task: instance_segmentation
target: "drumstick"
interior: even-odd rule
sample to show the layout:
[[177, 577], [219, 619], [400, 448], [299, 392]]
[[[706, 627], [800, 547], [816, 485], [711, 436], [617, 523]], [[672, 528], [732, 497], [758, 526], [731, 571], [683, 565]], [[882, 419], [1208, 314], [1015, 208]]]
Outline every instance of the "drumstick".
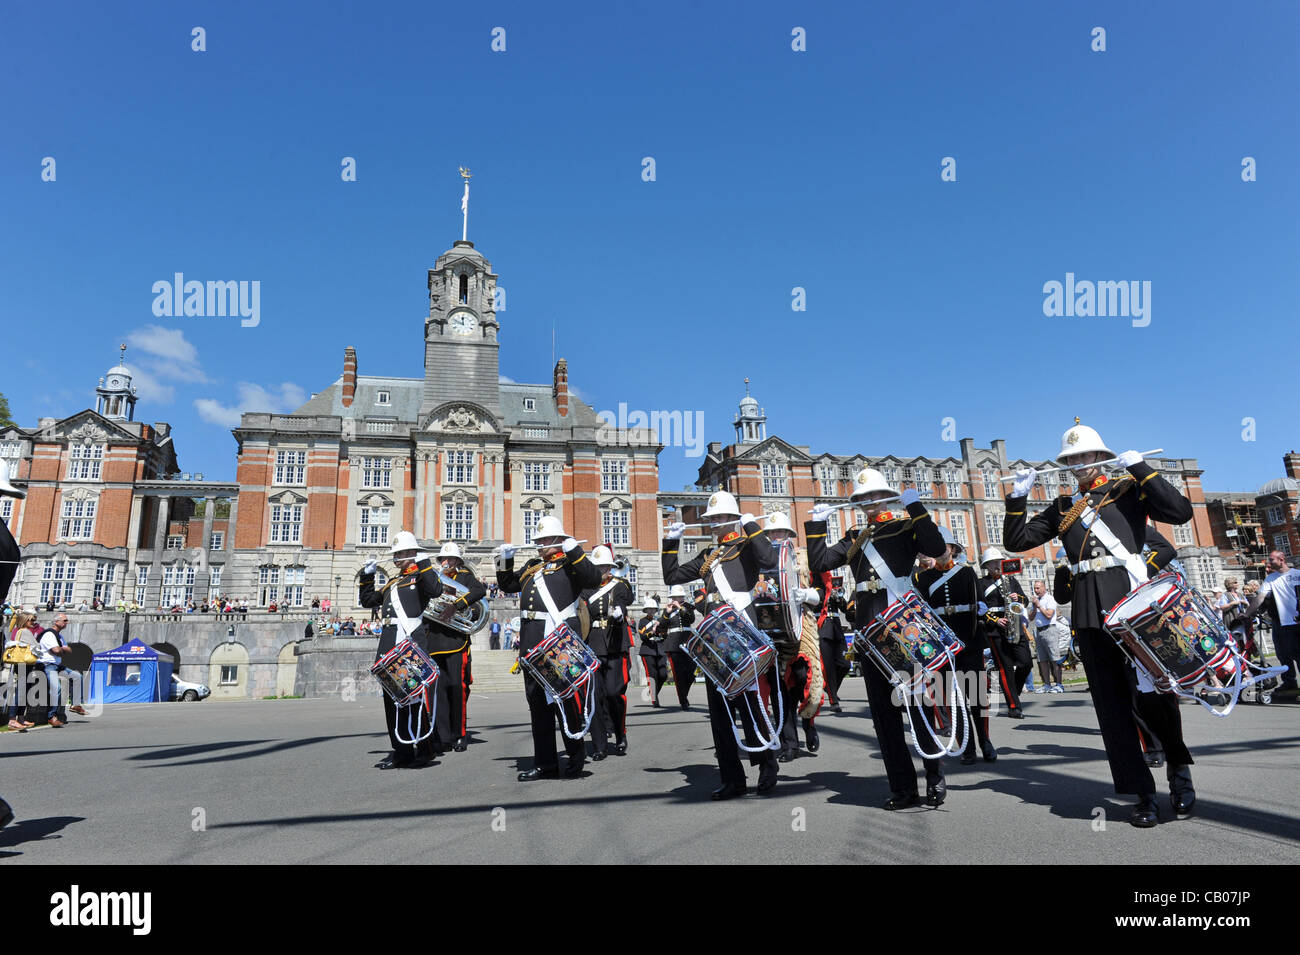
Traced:
[[[1090, 464], [1070, 465], [1056, 465], [1034, 470], [1034, 474], [1043, 474], [1057, 471], [1070, 470], [1076, 470], [1089, 467], [1097, 467], [1114, 463], [1119, 460], [1117, 456]], [[1152, 449], [1140, 453], [1144, 458], [1149, 455], [1163, 453], [1163, 449]], [[1012, 481], [1016, 480], [1015, 474], [1000, 478], [1000, 482]]]
[[901, 495], [893, 495], [888, 497], [867, 501], [850, 501], [835, 505], [829, 506], [832, 511], [846, 508], [857, 507], [865, 508], [876, 504], [885, 503], [901, 500]]
[[[753, 521], [761, 521], [769, 519], [773, 517], [778, 513], [785, 513], [783, 512], [772, 512], [752, 517]], [[685, 528], [698, 527], [711, 527], [716, 525], [706, 522], [701, 522], [697, 523], [687, 523], [683, 525]], [[719, 522], [720, 524], [725, 523], [739, 523], [739, 518], [735, 521], [723, 522]]]

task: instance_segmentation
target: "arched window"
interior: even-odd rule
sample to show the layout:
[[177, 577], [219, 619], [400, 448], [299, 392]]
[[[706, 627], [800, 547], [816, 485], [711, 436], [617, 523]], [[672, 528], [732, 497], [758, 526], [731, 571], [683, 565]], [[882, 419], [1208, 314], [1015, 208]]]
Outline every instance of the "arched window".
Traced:
[[459, 302], [463, 304], [468, 304], [468, 276], [463, 273], [459, 277]]

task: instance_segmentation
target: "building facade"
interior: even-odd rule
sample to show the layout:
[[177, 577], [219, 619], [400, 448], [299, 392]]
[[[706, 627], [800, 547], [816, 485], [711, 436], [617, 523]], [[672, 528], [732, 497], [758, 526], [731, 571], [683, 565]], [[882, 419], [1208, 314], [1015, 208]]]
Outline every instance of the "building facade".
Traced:
[[540, 517], [552, 514], [589, 549], [604, 541], [629, 560], [633, 579], [656, 587], [659, 580], [658, 454], [663, 445], [609, 427], [569, 389], [567, 361], [557, 361], [546, 384], [522, 384], [502, 380], [499, 374], [500, 322], [497, 312], [497, 274], [471, 241], [459, 240], [428, 269], [429, 310], [422, 327], [426, 370], [420, 379], [360, 374], [357, 350], [346, 346], [341, 376], [292, 414], [245, 413], [237, 430], [239, 491], [232, 587], [256, 605], [305, 606], [314, 596], [329, 597], [347, 611], [357, 609], [355, 573], [370, 557], [387, 558], [394, 534], [410, 529], [426, 549], [456, 540], [481, 578], [494, 578], [489, 553], [499, 543], [529, 544]]
[[1255, 492], [1211, 492], [1207, 494], [1213, 537], [1229, 571], [1246, 579], [1262, 580], [1266, 573], [1264, 562], [1269, 551], [1280, 550], [1293, 564], [1295, 556], [1300, 554], [1300, 455], [1293, 451], [1283, 455], [1284, 476], [1267, 482]]

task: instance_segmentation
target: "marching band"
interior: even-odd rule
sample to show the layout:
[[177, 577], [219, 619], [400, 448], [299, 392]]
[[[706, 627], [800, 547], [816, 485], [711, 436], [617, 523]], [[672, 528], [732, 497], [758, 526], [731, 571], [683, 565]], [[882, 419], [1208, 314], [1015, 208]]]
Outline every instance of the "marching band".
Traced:
[[[778, 782], [778, 765], [799, 757], [799, 728], [809, 753], [821, 748], [815, 720], [823, 703], [840, 711], [839, 685], [849, 669], [841, 613], [852, 621], [854, 659], [859, 662], [890, 793], [885, 810], [944, 805], [948, 792], [943, 760], [954, 755], [965, 765], [999, 759], [989, 731], [991, 680], [1009, 717], [1024, 718], [1021, 695], [1033, 665], [1032, 642], [1059, 692], [1058, 651], [1042, 648], [1055, 605], [1039, 589], [1031, 602], [1015, 577], [1020, 562], [989, 546], [980, 556], [981, 577], [947, 527], [937, 526], [914, 488], [893, 488], [878, 470], [863, 468], [844, 505], [816, 504], [804, 526], [807, 548], [802, 555], [787, 514], [743, 514], [731, 492], [714, 491], [702, 516], [714, 540], [684, 564], [678, 557], [686, 523], [669, 524], [661, 546], [663, 580], [671, 587], [663, 607], [647, 597], [636, 620], [626, 561], [601, 544], [588, 555], [554, 516], [541, 517], [534, 537], [539, 554], [515, 570], [515, 545], [495, 549], [497, 585], [520, 598], [518, 649], [533, 736], [533, 767], [518, 773], [520, 782], [561, 776], [555, 734], [558, 723], [568, 757], [564, 777], [584, 776], [589, 732], [594, 762], [627, 753], [627, 699], [631, 654], [641, 657], [653, 708], [671, 674], [682, 711], [698, 672], [703, 675], [719, 781], [710, 798], [727, 801], [750, 791], [740, 751], [758, 768], [757, 793], [770, 793]], [[1017, 554], [1059, 539], [1055, 601], [1071, 605], [1073, 645], [1083, 665], [1116, 792], [1137, 797], [1129, 822], [1146, 829], [1161, 819], [1152, 767], [1165, 766], [1174, 817], [1192, 814], [1196, 798], [1178, 703], [1183, 697], [1226, 716], [1246, 686], [1268, 687], [1286, 669], [1250, 662], [1207, 602], [1186, 584], [1169, 545], [1149, 522], [1184, 523], [1192, 519], [1192, 504], [1134, 450], [1117, 455], [1079, 419], [1062, 437], [1057, 469], [1075, 475], [1077, 486], [1034, 514], [1025, 506], [1040, 470], [1019, 469], [1006, 500], [1004, 547]], [[361, 604], [382, 609], [386, 623], [373, 671], [385, 690], [384, 711], [393, 750], [380, 769], [426, 765], [441, 752], [466, 749], [470, 635], [486, 622], [485, 590], [454, 543], [444, 544], [434, 562], [420, 554], [414, 536], [403, 530], [392, 544], [398, 571], [379, 589], [373, 560], [359, 573]], [[828, 540], [828, 518], [842, 507], [857, 508], [866, 519], [834, 541]], [[926, 778], [924, 801], [904, 719]], [[1231, 700], [1223, 710], [1207, 702], [1210, 687]], [[832, 573], [845, 567], [851, 590], [841, 592]], [[1107, 475], [1106, 465], [1117, 465], [1128, 473]]]

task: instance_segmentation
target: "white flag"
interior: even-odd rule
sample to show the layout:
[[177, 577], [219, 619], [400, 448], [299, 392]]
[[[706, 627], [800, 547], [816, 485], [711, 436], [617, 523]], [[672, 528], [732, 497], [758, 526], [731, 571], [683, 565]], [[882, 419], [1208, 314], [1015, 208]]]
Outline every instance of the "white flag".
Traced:
[[465, 183], [465, 190], [462, 199], [461, 208], [463, 213], [467, 213], [469, 190], [468, 180]]

